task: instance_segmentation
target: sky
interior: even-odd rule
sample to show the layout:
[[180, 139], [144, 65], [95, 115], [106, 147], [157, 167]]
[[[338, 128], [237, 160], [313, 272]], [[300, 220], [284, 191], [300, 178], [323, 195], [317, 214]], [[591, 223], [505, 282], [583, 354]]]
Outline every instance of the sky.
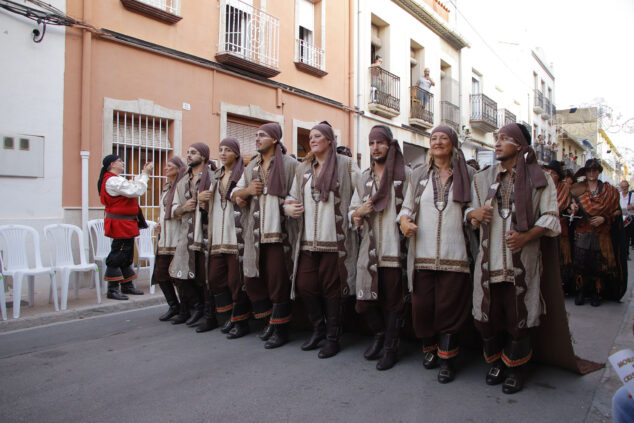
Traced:
[[[546, 63], [552, 62], [555, 76], [555, 104], [558, 109], [583, 106], [600, 102], [613, 108], [613, 119], [621, 123], [634, 118], [634, 12], [634, 0], [449, 0], [458, 6], [470, 22], [477, 28], [479, 33], [489, 39], [505, 42], [522, 42], [532, 47], [542, 47]], [[616, 145], [634, 148], [634, 134], [608, 131], [608, 135]], [[621, 120], [616, 119], [621, 114]]]

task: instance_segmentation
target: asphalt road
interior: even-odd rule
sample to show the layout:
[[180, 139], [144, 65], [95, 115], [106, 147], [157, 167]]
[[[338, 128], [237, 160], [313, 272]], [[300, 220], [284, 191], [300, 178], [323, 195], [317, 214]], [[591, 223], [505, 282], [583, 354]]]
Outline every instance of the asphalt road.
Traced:
[[[0, 336], [0, 421], [5, 422], [296, 422], [300, 421], [397, 422], [580, 422], [588, 419], [603, 370], [582, 376], [554, 367], [530, 364], [528, 383], [521, 393], [510, 396], [502, 394], [501, 387], [486, 386], [484, 377], [487, 370], [479, 351], [465, 350], [460, 358], [458, 378], [451, 384], [441, 385], [436, 382], [437, 370], [424, 370], [418, 343], [406, 341], [401, 345], [401, 360], [393, 369], [383, 372], [375, 371], [375, 362], [364, 361], [362, 354], [370, 339], [356, 334], [344, 334], [342, 352], [333, 358], [320, 360], [315, 352], [302, 352], [299, 347], [308, 332], [293, 332], [291, 343], [277, 350], [264, 350], [262, 342], [252, 334], [239, 340], [226, 340], [219, 330], [197, 335], [192, 329], [157, 321], [165, 305], [8, 333]], [[631, 318], [627, 314], [629, 303], [606, 303], [601, 308], [576, 307], [567, 299], [577, 355], [604, 362], [623, 323]]]

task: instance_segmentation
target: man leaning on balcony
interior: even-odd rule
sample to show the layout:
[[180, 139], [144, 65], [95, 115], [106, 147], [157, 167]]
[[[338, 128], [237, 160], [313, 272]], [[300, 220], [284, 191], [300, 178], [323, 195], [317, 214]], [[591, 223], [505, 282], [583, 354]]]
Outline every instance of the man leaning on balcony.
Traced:
[[434, 81], [430, 78], [430, 69], [425, 67], [424, 71], [424, 75], [419, 78], [417, 82], [418, 87], [421, 89], [417, 94], [417, 96], [421, 103], [423, 110], [426, 109], [430, 99], [431, 87], [435, 85]]

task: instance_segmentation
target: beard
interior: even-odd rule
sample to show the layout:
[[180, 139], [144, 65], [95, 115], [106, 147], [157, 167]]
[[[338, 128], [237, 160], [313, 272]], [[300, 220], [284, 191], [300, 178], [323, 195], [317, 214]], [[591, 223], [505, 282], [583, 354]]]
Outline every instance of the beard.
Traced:
[[377, 163], [382, 164], [384, 164], [386, 162], [387, 158], [387, 153], [386, 155], [378, 158], [373, 158], [372, 160]]
[[190, 163], [188, 163], [188, 166], [191, 167], [195, 167], [201, 164], [203, 160], [201, 159], [203, 158], [195, 158], [197, 159], [192, 159]]

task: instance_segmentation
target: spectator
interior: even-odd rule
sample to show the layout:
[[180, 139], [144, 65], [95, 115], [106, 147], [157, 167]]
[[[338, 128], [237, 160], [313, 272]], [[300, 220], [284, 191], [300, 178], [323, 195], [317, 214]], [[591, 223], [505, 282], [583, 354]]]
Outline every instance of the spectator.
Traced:
[[424, 75], [417, 80], [417, 85], [420, 89], [417, 93], [417, 97], [421, 102], [423, 110], [426, 110], [430, 99], [431, 87], [435, 85], [434, 81], [430, 78], [430, 69], [425, 67], [424, 71]]

